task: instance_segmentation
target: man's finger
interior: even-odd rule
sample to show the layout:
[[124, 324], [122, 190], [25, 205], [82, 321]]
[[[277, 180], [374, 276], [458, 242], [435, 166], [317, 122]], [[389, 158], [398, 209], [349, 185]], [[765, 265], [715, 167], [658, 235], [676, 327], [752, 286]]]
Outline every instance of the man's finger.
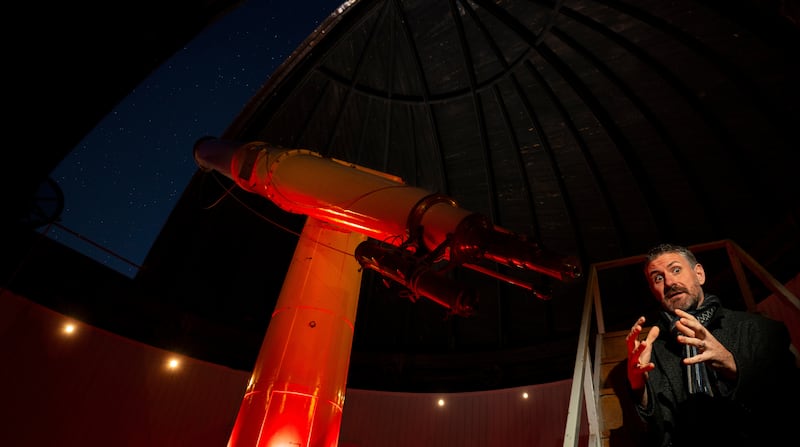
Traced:
[[683, 310], [679, 309], [675, 309], [675, 313], [681, 318], [685, 318], [690, 321], [699, 321], [693, 315]]
[[660, 330], [657, 326], [653, 326], [650, 330], [647, 335], [646, 342], [650, 345], [655, 341], [658, 336], [660, 332]]

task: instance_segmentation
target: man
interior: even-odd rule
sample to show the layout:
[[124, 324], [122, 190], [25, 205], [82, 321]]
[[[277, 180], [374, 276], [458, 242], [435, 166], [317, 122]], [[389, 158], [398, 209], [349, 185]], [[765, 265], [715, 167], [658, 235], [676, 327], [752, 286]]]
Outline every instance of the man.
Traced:
[[710, 446], [756, 446], [800, 444], [800, 373], [790, 348], [790, 335], [782, 323], [757, 314], [726, 309], [715, 295], [704, 293], [705, 271], [692, 252], [681, 246], [663, 244], [649, 250], [645, 264], [645, 273], [651, 292], [661, 304], [661, 317], [643, 340], [639, 340], [646, 320], [643, 316], [636, 321], [626, 339], [628, 352], [627, 375], [637, 412], [646, 426], [649, 445], [678, 447], [699, 445]]

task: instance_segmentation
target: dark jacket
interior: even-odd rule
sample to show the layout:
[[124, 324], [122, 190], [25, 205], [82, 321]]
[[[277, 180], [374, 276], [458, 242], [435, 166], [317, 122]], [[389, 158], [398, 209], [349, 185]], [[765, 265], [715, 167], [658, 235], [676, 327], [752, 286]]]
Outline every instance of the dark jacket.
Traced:
[[699, 445], [750, 446], [783, 445], [787, 439], [797, 438], [800, 431], [800, 374], [790, 348], [791, 339], [784, 324], [757, 314], [730, 310], [720, 307], [705, 326], [733, 355], [738, 369], [738, 379], [732, 383], [722, 380], [709, 368], [709, 378], [714, 397], [703, 394], [689, 394], [687, 387], [687, 366], [682, 364], [684, 346], [677, 342], [675, 333], [670, 330], [671, 323], [665, 317], [659, 321], [660, 335], [653, 345], [652, 358], [656, 368], [649, 373], [648, 384], [649, 408], [637, 407], [637, 411], [647, 427], [649, 445], [682, 447]]

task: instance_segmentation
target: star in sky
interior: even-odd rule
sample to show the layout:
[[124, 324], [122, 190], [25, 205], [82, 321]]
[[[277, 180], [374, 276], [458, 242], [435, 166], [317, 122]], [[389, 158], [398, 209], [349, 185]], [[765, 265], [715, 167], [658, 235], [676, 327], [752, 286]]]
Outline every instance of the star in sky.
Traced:
[[221, 135], [245, 105], [276, 69], [342, 2], [333, 0], [306, 0], [302, 2], [271, 0], [249, 0], [211, 25], [150, 75], [85, 137], [51, 174], [65, 194], [65, 206], [58, 225], [47, 229], [48, 236], [130, 277], [134, 277], [158, 234], [197, 168], [191, 149], [200, 137]]

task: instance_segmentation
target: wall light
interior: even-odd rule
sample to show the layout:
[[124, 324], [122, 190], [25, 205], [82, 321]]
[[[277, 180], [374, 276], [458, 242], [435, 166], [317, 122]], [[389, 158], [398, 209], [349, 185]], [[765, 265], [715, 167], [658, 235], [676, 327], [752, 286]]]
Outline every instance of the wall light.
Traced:
[[175, 370], [179, 368], [180, 364], [180, 363], [179, 359], [175, 358], [170, 358], [167, 363], [167, 368], [171, 370]]

